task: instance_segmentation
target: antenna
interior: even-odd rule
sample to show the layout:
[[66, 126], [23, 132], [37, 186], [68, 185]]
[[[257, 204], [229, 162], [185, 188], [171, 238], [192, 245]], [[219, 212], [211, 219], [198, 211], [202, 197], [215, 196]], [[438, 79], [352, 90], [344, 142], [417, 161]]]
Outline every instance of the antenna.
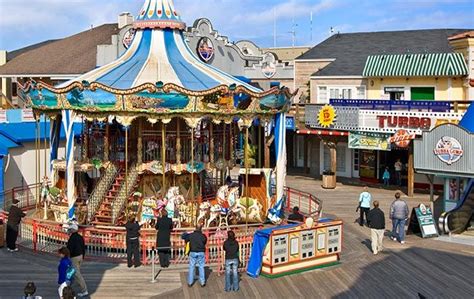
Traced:
[[295, 47], [296, 43], [296, 28], [298, 25], [299, 24], [295, 24], [294, 19], [293, 17], [292, 30], [287, 33], [293, 34], [292, 35], [292, 46]]
[[312, 45], [313, 39], [313, 11], [311, 11], [310, 16], [310, 42]]

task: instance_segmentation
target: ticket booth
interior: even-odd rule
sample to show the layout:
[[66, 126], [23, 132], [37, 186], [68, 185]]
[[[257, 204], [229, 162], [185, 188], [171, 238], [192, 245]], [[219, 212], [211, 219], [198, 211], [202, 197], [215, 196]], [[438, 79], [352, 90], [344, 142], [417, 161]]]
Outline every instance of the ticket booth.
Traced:
[[262, 247], [258, 238], [268, 238], [263, 253], [261, 264], [261, 275], [272, 278], [333, 265], [339, 262], [342, 245], [342, 237], [343, 225], [341, 220], [337, 220], [325, 218], [313, 223], [290, 225], [261, 230], [256, 233], [253, 246], [257, 245], [257, 250], [252, 249], [252, 255], [249, 264], [248, 275], [255, 277], [256, 272], [254, 267], [257, 263], [253, 255], [258, 255], [258, 246]]

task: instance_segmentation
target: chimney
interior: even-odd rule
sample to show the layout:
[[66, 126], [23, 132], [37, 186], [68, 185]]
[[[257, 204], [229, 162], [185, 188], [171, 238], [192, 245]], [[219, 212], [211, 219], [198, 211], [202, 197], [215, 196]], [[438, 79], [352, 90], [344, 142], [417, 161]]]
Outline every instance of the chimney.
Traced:
[[119, 29], [121, 29], [129, 25], [133, 24], [134, 19], [133, 18], [132, 14], [128, 12], [124, 12], [120, 14], [118, 18], [118, 25]]

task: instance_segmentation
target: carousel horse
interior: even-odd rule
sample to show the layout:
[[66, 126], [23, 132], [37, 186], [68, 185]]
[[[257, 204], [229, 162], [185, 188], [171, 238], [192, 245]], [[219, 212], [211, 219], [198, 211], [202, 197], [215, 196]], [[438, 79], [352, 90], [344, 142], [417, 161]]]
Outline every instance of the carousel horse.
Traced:
[[179, 212], [179, 206], [183, 204], [185, 201], [183, 196], [179, 194], [179, 187], [170, 187], [165, 198], [166, 205], [165, 208], [168, 214], [169, 219], [170, 218], [179, 225], [180, 221]]
[[[249, 201], [252, 201], [252, 203], [248, 208], [244, 205], [242, 204], [240, 200], [238, 201], [237, 206], [240, 210], [238, 215], [239, 219], [248, 219], [249, 222], [255, 223], [259, 223], [263, 222], [261, 215], [261, 210], [262, 212], [263, 207], [259, 202], [257, 199], [249, 198]], [[243, 201], [247, 200], [244, 198], [242, 198]]]
[[241, 209], [242, 208], [238, 206], [239, 202], [239, 188], [235, 187], [229, 188], [228, 184], [220, 187], [217, 193], [217, 204], [212, 206], [208, 208], [209, 214], [209, 218], [206, 226], [209, 227], [211, 223], [215, 221], [217, 226], [221, 227], [224, 226], [228, 226], [229, 221], [230, 217], [237, 217], [240, 213]]
[[204, 226], [207, 227], [207, 222], [210, 216], [210, 210], [212, 206], [211, 205], [208, 201], [203, 201], [199, 206], [199, 214], [197, 220], [198, 223], [203, 222]]

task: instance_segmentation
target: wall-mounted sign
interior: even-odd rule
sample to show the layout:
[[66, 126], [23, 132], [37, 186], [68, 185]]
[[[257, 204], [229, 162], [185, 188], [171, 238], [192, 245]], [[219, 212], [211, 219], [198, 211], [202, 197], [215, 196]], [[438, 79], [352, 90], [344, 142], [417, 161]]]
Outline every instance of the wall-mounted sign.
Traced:
[[383, 134], [371, 133], [356, 133], [350, 132], [348, 140], [348, 147], [354, 149], [361, 149], [376, 150], [391, 151], [391, 145], [387, 139], [387, 135]]
[[22, 112], [22, 122], [30, 122], [35, 121], [35, 119], [34, 114], [32, 109], [23, 109]]
[[214, 54], [214, 46], [211, 40], [207, 37], [204, 37], [199, 40], [197, 48], [197, 53], [200, 58], [205, 62], [208, 62], [213, 58]]
[[276, 61], [275, 56], [271, 53], [265, 53], [262, 62], [262, 68], [261, 66], [262, 73], [265, 77], [270, 79], [271, 78], [276, 74]]
[[131, 28], [124, 34], [122, 41], [122, 43], [126, 50], [127, 49], [128, 49], [132, 43], [137, 29]]
[[8, 121], [7, 120], [6, 110], [2, 109], [1, 111], [0, 109], [0, 123], [4, 123]]
[[336, 117], [336, 113], [334, 107], [333, 107], [329, 105], [325, 105], [319, 110], [318, 117], [318, 122], [321, 127], [326, 128], [327, 128], [334, 124]]
[[295, 130], [295, 120], [293, 116], [286, 116], [286, 129], [293, 130]]
[[388, 140], [389, 143], [395, 143], [396, 146], [401, 148], [405, 148], [409, 146], [411, 140], [415, 139], [416, 135], [413, 133], [408, 133], [408, 131], [407, 131], [403, 129], [399, 130], [391, 137]]
[[449, 165], [450, 165], [456, 162], [461, 158], [463, 154], [463, 150], [461, 145], [457, 139], [447, 136], [443, 136], [437, 143], [435, 148], [434, 153], [440, 160]]
[[431, 119], [427, 117], [414, 117], [400, 116], [396, 116], [376, 115], [379, 122], [379, 128], [391, 127], [392, 128], [420, 129], [429, 130], [431, 126]]

